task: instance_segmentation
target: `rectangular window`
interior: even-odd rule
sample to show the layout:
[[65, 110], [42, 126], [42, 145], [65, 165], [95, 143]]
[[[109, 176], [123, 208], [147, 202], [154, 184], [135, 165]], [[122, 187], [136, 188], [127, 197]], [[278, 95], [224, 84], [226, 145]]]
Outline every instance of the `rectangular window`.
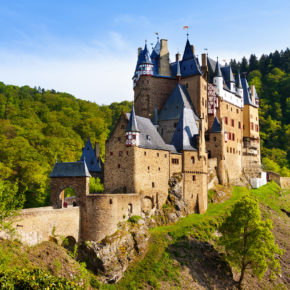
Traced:
[[118, 141], [121, 142], [121, 137], [118, 137]]
[[259, 130], [259, 125], [255, 125], [255, 129], [257, 133]]
[[144, 151], [144, 156], [146, 156], [146, 151]]
[[164, 157], [167, 158], [167, 154], [165, 154]]
[[113, 152], [110, 152], [110, 156], [114, 155], [113, 154]]
[[228, 139], [231, 140], [232, 135], [230, 131], [228, 134]]
[[224, 118], [225, 121], [226, 126], [228, 123], [228, 118], [226, 116], [225, 119]]
[[155, 183], [153, 181], [152, 183], [152, 188], [156, 187], [155, 186]]
[[179, 164], [179, 159], [173, 158], [172, 159], [172, 164]]
[[195, 159], [193, 155], [191, 158], [192, 164], [196, 163], [195, 162]]
[[234, 127], [234, 120], [232, 118], [231, 122], [231, 126]]
[[238, 122], [238, 128], [241, 129], [241, 122]]
[[136, 140], [134, 139], [136, 139], [136, 135], [132, 135], [132, 139]]
[[232, 133], [232, 140], [235, 141], [235, 135], [236, 134]]
[[122, 165], [118, 164], [118, 168], [121, 168], [121, 166]]
[[251, 130], [254, 130], [254, 123], [252, 122], [250, 122], [250, 126]]
[[192, 177], [193, 182], [194, 181], [196, 180], [196, 176], [194, 174]]
[[157, 153], [157, 157], [159, 157], [159, 153]]

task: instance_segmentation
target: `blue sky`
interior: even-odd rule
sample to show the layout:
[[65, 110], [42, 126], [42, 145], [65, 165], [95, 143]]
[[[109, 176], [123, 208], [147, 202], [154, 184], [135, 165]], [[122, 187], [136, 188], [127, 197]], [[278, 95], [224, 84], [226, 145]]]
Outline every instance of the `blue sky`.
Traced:
[[258, 55], [284, 49], [290, 45], [290, 4], [289, 0], [215, 1], [150, 1], [121, 1], [33, 0], [0, 0], [0, 81], [11, 84], [36, 86], [68, 92], [79, 98], [94, 101], [100, 104], [109, 104], [113, 101], [133, 100], [132, 77], [136, 61], [137, 48], [144, 45], [145, 38], [150, 43], [156, 40], [154, 32], [159, 32], [160, 38], [167, 38], [172, 61], [177, 50], [183, 52], [187, 33], [181, 29], [185, 25], [189, 26], [189, 39], [195, 46], [198, 55], [204, 52], [204, 48], [208, 48], [209, 55], [214, 58], [218, 56], [222, 59], [240, 58], [254, 53]]

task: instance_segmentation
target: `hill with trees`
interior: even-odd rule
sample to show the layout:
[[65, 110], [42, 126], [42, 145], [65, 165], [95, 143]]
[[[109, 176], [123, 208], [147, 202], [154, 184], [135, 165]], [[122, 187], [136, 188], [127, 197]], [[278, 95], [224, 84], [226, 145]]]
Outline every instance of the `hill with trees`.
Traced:
[[[102, 157], [104, 155], [105, 141], [110, 133], [120, 115], [121, 111], [130, 111], [132, 106], [131, 102], [126, 101], [109, 105], [102, 105], [78, 99], [69, 94], [38, 88], [31, 88], [27, 86], [19, 87], [0, 83], [0, 180], [5, 181], [6, 190], [18, 188], [16, 196], [25, 198], [25, 207], [34, 207], [48, 205], [49, 201], [49, 181], [48, 176], [56, 160], [61, 161], [74, 161], [80, 158], [83, 145], [89, 136], [92, 142], [99, 142]], [[266, 55], [262, 55], [259, 60], [255, 55], [251, 55], [249, 60], [243, 57], [242, 62], [230, 61], [234, 71], [246, 72], [250, 83], [255, 85], [260, 98], [260, 118], [262, 154], [265, 169], [273, 170], [283, 175], [290, 175], [290, 153], [289, 149], [290, 129], [289, 121], [290, 111], [290, 49], [284, 51], [276, 52]]]

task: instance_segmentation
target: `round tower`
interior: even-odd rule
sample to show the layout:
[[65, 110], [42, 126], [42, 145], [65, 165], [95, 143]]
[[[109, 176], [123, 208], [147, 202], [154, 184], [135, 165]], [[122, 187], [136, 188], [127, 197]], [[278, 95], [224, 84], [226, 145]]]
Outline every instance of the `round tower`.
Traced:
[[217, 60], [215, 70], [213, 81], [213, 82], [216, 86], [216, 92], [218, 96], [222, 96], [223, 90], [223, 79], [220, 67], [218, 60], [217, 58]]

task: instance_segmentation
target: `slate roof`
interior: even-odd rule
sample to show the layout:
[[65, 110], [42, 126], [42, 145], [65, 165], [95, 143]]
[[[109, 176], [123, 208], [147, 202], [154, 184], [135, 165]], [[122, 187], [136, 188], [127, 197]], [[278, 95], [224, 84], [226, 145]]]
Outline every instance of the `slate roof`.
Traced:
[[103, 170], [101, 169], [102, 163], [99, 163], [97, 159], [95, 150], [94, 150], [90, 141], [90, 139], [89, 137], [85, 145], [85, 146], [82, 150], [82, 155], [80, 159], [80, 161], [85, 161], [88, 169], [91, 172], [100, 172]]
[[219, 121], [215, 115], [214, 121], [210, 130], [210, 132], [216, 133], [221, 132], [221, 125]]
[[135, 113], [134, 106], [133, 106], [130, 116], [130, 118], [126, 128], [126, 132], [139, 132], [139, 130], [136, 119]]
[[184, 107], [181, 113], [180, 118], [174, 133], [171, 143], [175, 147], [177, 151], [188, 150], [197, 150], [197, 142], [198, 130], [194, 114], [192, 110], [192, 109]]
[[181, 113], [184, 107], [193, 110], [193, 113], [196, 120], [199, 120], [199, 118], [192, 103], [191, 99], [185, 86], [180, 84], [177, 84], [177, 85], [173, 91], [170, 96], [166, 101], [159, 115], [159, 119], [160, 121], [167, 120], [175, 120], [173, 119], [179, 120], [180, 116]]
[[237, 88], [242, 88], [242, 86], [240, 74], [239, 72], [236, 76], [236, 80]]
[[244, 104], [244, 105], [248, 105], [257, 106], [252, 102], [252, 98], [250, 88], [247, 81], [246, 77], [244, 77], [246, 76], [242, 77], [241, 81], [243, 90]]
[[185, 60], [192, 59], [194, 57], [193, 52], [189, 41], [187, 38], [187, 40], [184, 51], [183, 58], [182, 60], [184, 61]]
[[[138, 147], [152, 149], [160, 150], [164, 150], [174, 152], [176, 152], [174, 146], [166, 144], [154, 126], [150, 119], [138, 116], [135, 116], [136, 122], [138, 126], [139, 130], [139, 143]], [[132, 114], [126, 113], [126, 114], [127, 117], [130, 121], [131, 115]]]
[[214, 73], [214, 77], [222, 77], [222, 75], [220, 65], [218, 61], [217, 60]]
[[159, 39], [158, 39], [156, 44], [151, 54], [151, 58], [153, 65], [153, 71], [154, 75], [158, 75], [159, 71], [159, 67], [160, 53], [161, 45]]
[[85, 162], [81, 161], [77, 161], [79, 162], [56, 162], [52, 171], [49, 176], [50, 178], [63, 177], [91, 177], [91, 176]]

